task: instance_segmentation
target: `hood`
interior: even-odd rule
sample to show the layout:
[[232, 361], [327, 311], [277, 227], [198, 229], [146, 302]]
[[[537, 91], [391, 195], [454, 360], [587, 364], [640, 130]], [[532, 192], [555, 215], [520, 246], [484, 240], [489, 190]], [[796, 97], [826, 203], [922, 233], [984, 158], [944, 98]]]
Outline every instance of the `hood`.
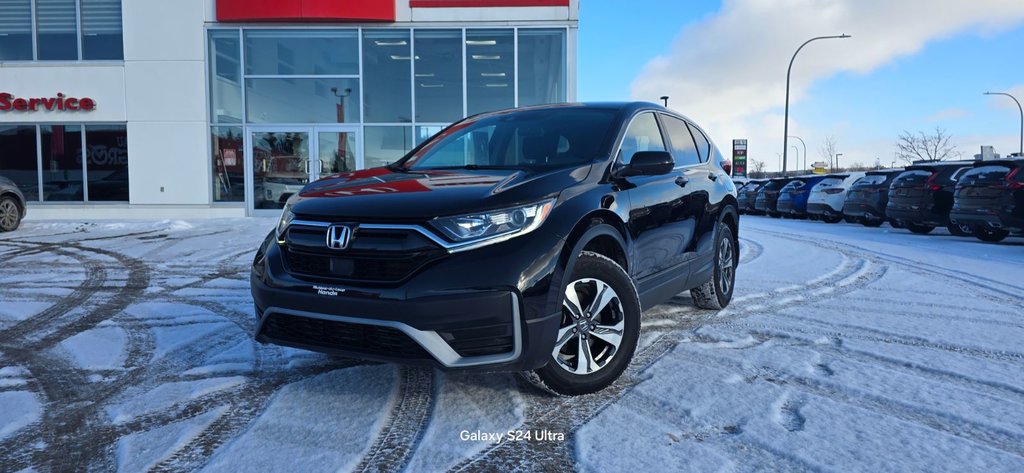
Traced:
[[327, 177], [309, 184], [293, 199], [293, 212], [300, 217], [317, 218], [329, 217], [358, 219], [364, 221], [420, 221], [439, 216], [454, 215], [513, 206], [556, 196], [562, 190], [583, 181], [590, 173], [591, 164], [548, 170], [492, 170], [453, 169], [399, 172], [383, 167], [344, 173]]

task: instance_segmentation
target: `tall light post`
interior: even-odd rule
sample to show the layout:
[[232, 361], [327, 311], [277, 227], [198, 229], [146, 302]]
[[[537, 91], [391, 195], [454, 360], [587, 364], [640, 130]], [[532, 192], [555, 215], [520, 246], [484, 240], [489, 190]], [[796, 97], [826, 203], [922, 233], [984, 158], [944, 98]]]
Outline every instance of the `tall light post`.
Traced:
[[821, 36], [812, 38], [804, 42], [794, 53], [792, 57], [787, 71], [786, 92], [785, 114], [784, 127], [784, 144], [782, 160], [782, 172], [784, 177], [786, 174], [786, 170], [788, 146], [788, 125], [789, 103], [791, 75], [792, 67], [796, 57], [802, 48], [813, 41], [825, 39], [841, 39], [850, 38], [851, 36], [844, 34], [834, 36]]
[[801, 142], [803, 149], [803, 160], [804, 160], [803, 164], [802, 169], [806, 170], [807, 168], [806, 164], [807, 152], [806, 144], [805, 143], [803, 139], [798, 136], [794, 135], [790, 135], [787, 137], [792, 138], [794, 138]]
[[840, 170], [839, 157], [843, 155], [842, 153], [837, 153], [835, 156], [835, 171], [839, 171]]
[[799, 150], [796, 145], [792, 145], [791, 147], [797, 154], [797, 163], [799, 163], [800, 156], [799, 151]]
[[1017, 105], [1020, 112], [1021, 121], [1020, 142], [1020, 146], [1019, 150], [1020, 156], [1024, 156], [1024, 107], [1022, 107], [1020, 102], [1017, 98], [1012, 95], [1008, 93], [1000, 92], [985, 92], [984, 95], [1001, 95], [1009, 97], [1014, 100]]

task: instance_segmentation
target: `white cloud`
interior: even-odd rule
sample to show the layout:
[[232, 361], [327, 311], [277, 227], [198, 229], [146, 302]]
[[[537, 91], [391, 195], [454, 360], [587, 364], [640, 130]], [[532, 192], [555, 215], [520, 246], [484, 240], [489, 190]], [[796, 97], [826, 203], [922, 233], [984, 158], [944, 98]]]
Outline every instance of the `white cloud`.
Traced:
[[[662, 95], [670, 95], [672, 107], [685, 113], [707, 128], [724, 152], [728, 153], [733, 138], [744, 137], [750, 140], [752, 158], [766, 160], [770, 169], [776, 168], [777, 155], [782, 149], [782, 108], [784, 104], [786, 69], [793, 52], [806, 38], [843, 33], [854, 35], [852, 39], [818, 41], [803, 49], [793, 68], [791, 106], [798, 104], [811, 83], [841, 71], [866, 73], [899, 57], [916, 53], [929, 42], [969, 31], [978, 34], [994, 34], [1024, 21], [1024, 0], [724, 0], [720, 11], [682, 29], [669, 54], [652, 59], [633, 82], [631, 93], [633, 99], [655, 101]], [[836, 131], [839, 124], [830, 124], [831, 130], [794, 122], [790, 117], [790, 132], [807, 140], [809, 159], [816, 159], [818, 146], [825, 136]], [[870, 143], [847, 143], [847, 147], [872, 148]]]
[[972, 114], [968, 110], [961, 108], [949, 108], [940, 110], [928, 116], [925, 120], [935, 122], [952, 120], [969, 117]]

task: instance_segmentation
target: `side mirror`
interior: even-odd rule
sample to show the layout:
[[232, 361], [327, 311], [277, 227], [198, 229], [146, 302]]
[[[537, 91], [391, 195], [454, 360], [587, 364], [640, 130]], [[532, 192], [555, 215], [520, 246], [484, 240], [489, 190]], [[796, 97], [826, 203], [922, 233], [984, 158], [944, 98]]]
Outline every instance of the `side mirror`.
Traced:
[[616, 173], [618, 177], [640, 176], [641, 175], [651, 176], [668, 174], [674, 168], [675, 164], [673, 156], [668, 151], [641, 151], [635, 153], [632, 157], [629, 164], [619, 169]]

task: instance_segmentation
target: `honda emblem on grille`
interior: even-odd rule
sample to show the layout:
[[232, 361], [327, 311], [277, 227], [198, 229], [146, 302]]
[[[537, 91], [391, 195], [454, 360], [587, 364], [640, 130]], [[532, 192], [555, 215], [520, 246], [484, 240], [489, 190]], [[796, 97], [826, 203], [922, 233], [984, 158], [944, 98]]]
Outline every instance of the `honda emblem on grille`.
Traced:
[[350, 242], [352, 230], [349, 226], [341, 225], [331, 225], [328, 229], [326, 237], [326, 243], [328, 248], [339, 250], [343, 250], [347, 248]]

